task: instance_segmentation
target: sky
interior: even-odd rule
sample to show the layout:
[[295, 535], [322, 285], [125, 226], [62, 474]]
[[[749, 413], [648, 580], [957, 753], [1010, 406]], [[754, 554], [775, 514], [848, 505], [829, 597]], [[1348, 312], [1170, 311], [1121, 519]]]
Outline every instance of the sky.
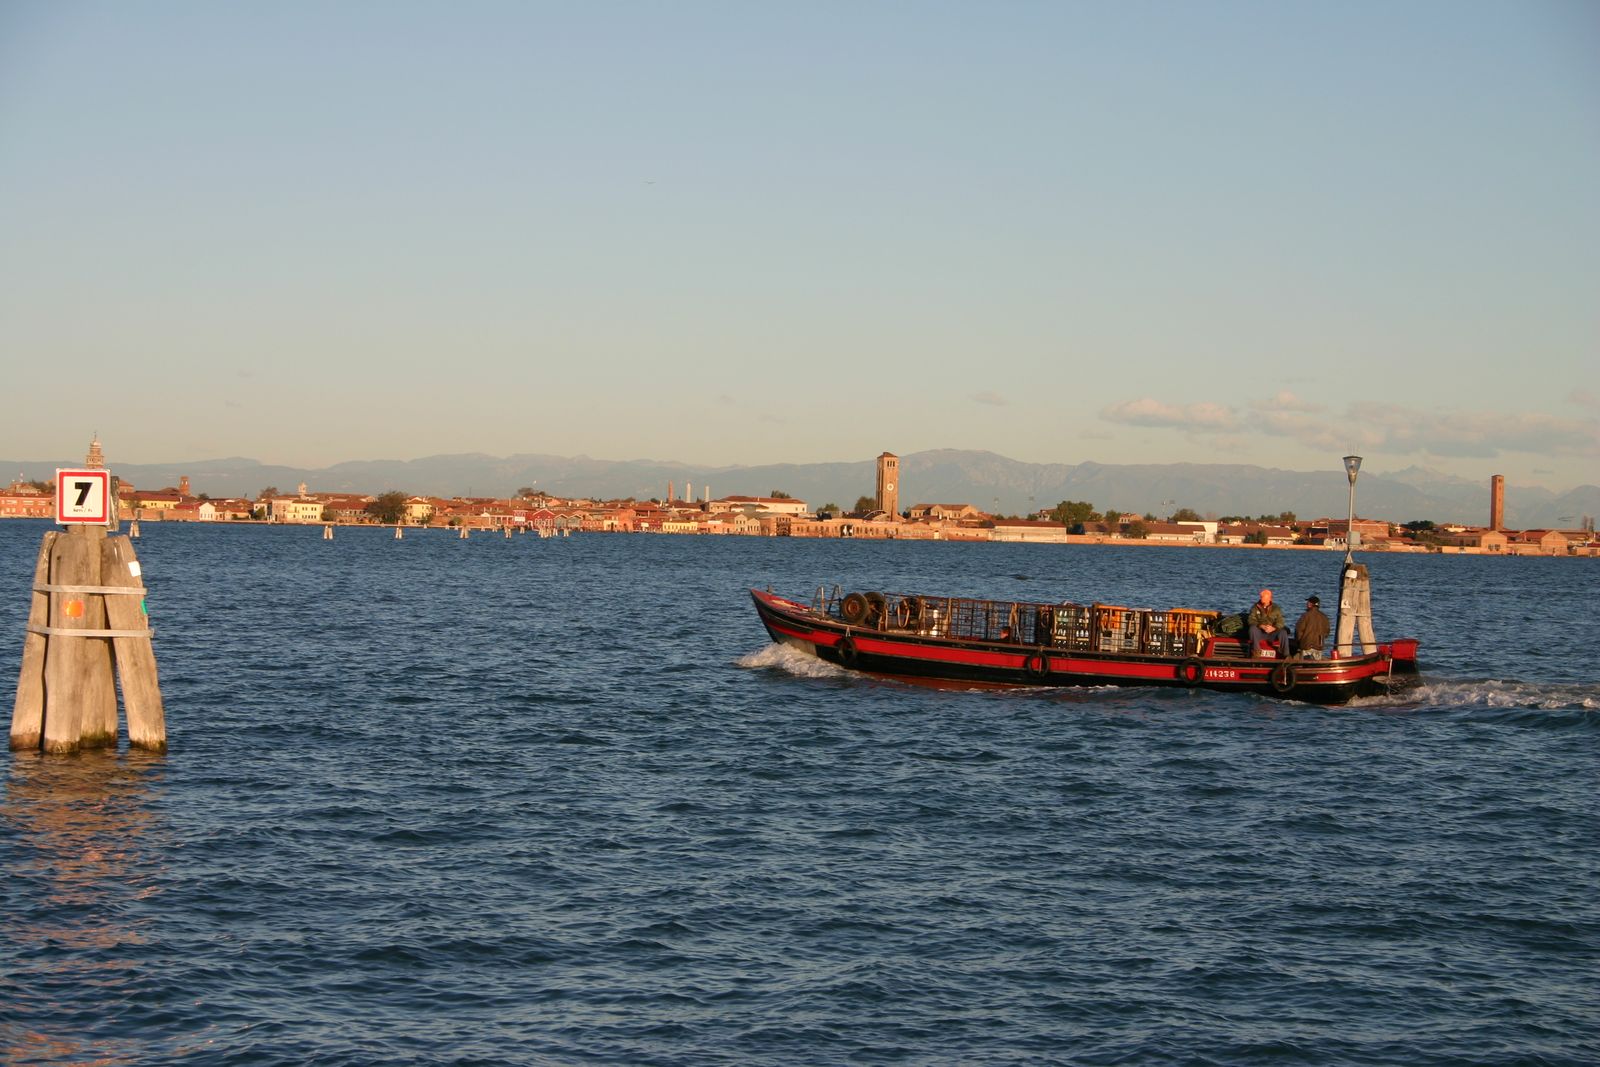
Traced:
[[1351, 451], [1378, 473], [1410, 467], [1561, 489], [1600, 482], [1600, 6], [1585, 0], [983, 2], [240, 2], [0, 0], [0, 458], [77, 458], [97, 433], [113, 465], [243, 457], [296, 466], [470, 452], [670, 460], [707, 466], [848, 461], [940, 448], [981, 449], [1040, 463], [1240, 462], [1298, 470], [1336, 469]]

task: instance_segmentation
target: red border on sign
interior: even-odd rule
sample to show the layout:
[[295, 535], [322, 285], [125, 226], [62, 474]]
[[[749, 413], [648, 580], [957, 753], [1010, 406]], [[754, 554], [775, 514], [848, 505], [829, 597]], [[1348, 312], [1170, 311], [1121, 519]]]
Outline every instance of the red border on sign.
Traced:
[[[110, 472], [104, 469], [78, 470], [58, 469], [56, 473], [56, 523], [61, 524], [88, 524], [107, 525], [110, 521]], [[64, 514], [65, 496], [60, 489], [67, 478], [78, 481], [95, 480], [101, 482], [98, 515]]]

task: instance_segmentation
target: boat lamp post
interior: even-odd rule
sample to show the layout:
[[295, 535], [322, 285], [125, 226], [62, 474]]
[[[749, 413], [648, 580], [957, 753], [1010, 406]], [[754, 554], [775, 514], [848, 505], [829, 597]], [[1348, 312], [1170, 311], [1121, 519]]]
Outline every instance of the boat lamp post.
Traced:
[[1352, 555], [1355, 533], [1353, 528], [1354, 514], [1354, 494], [1356, 482], [1362, 461], [1362, 456], [1350, 455], [1342, 457], [1349, 484], [1349, 504], [1346, 535], [1346, 564], [1352, 562]]

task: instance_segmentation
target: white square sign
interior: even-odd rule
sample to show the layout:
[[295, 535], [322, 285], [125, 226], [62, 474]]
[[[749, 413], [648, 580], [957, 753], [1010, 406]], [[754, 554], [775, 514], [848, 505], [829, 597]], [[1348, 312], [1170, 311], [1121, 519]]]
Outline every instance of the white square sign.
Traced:
[[110, 525], [110, 472], [106, 470], [76, 470], [58, 469], [56, 473], [56, 523], [61, 524], [89, 524]]

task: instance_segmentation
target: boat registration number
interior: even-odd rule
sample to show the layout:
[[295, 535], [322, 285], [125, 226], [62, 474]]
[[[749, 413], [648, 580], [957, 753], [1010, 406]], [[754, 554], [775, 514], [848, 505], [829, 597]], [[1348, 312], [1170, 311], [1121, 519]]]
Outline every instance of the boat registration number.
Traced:
[[1208, 680], [1238, 680], [1240, 677], [1240, 672], [1234, 669], [1220, 668], [1207, 668], [1204, 672], [1204, 678]]

